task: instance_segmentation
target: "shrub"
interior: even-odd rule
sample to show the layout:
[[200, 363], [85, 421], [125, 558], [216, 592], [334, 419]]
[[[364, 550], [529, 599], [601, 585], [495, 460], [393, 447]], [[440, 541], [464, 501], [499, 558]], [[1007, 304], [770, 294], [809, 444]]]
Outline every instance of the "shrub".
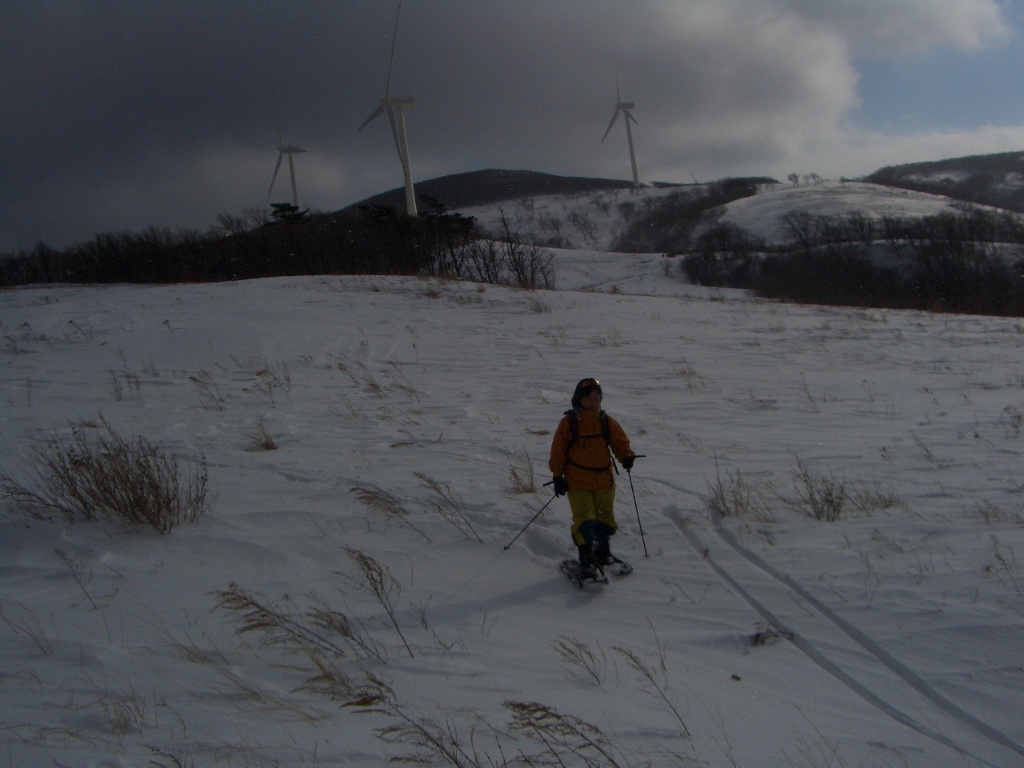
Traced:
[[753, 277], [756, 273], [757, 254], [765, 248], [763, 238], [756, 238], [743, 228], [731, 223], [720, 223], [711, 227], [697, 238], [693, 253], [684, 258], [682, 267], [692, 283], [700, 285], [748, 288]]
[[753, 281], [755, 293], [761, 297], [827, 305], [905, 308], [916, 305], [915, 298], [909, 292], [899, 271], [885, 266], [875, 264], [866, 250], [859, 246], [835, 246], [832, 251], [787, 253], [770, 255], [761, 263], [759, 273]]
[[469, 241], [447, 251], [447, 257], [438, 261], [437, 274], [493, 284], [503, 284], [525, 289], [555, 289], [555, 274], [553, 258], [532, 236], [524, 236], [512, 230], [509, 220], [502, 210], [501, 215], [501, 232], [496, 239], [485, 238]]
[[25, 484], [7, 475], [0, 476], [0, 490], [7, 497], [24, 506], [34, 515], [44, 518], [47, 511], [57, 511], [69, 521], [105, 519], [122, 520], [134, 526], [150, 527], [165, 534], [182, 522], [193, 522], [209, 508], [207, 489], [208, 476], [205, 459], [201, 455], [191, 475], [184, 478], [177, 460], [142, 437], [125, 437], [103, 420], [97, 435], [90, 436], [85, 425], [74, 425], [69, 439], [53, 438], [38, 441], [30, 448], [29, 461], [32, 482]]

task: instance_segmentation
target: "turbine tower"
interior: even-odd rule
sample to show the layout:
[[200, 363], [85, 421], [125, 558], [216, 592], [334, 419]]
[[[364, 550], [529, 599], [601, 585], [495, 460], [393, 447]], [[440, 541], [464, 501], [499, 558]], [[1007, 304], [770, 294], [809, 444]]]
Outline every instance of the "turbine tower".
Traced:
[[402, 167], [405, 187], [406, 211], [409, 216], [417, 216], [417, 206], [410, 165], [407, 136], [404, 115], [404, 111], [413, 107], [415, 101], [410, 97], [401, 98], [393, 96], [391, 91], [397, 36], [402, 0], [399, 0], [392, 38], [385, 93], [378, 106], [362, 124], [359, 130], [383, 114], [387, 114], [392, 134]]
[[639, 188], [640, 185], [635, 155], [630, 122], [637, 123], [631, 112], [635, 107], [635, 102], [623, 102], [620, 97], [618, 74], [616, 80], [616, 107], [601, 142], [603, 143], [613, 126], [620, 113], [624, 116], [632, 173], [633, 183], [634, 188]]
[[294, 162], [293, 154], [306, 152], [304, 150], [296, 146], [284, 144], [283, 139], [280, 117], [275, 99], [275, 114], [277, 121], [279, 140], [278, 152], [279, 152], [267, 199], [269, 203], [276, 178], [281, 166], [283, 158], [287, 155], [292, 193], [292, 204], [298, 209], [297, 189], [295, 177]]

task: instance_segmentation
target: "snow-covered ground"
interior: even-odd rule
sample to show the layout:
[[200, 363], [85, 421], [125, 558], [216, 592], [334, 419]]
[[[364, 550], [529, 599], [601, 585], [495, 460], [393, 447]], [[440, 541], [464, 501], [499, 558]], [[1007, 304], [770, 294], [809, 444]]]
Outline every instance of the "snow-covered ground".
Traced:
[[[120, 433], [143, 436], [185, 460], [205, 453], [216, 498], [202, 521], [161, 536], [106, 524], [32, 521], [7, 508], [0, 520], [0, 766], [380, 766], [415, 749], [383, 740], [377, 730], [405, 721], [475, 754], [457, 765], [499, 765], [543, 748], [513, 727], [513, 710], [531, 702], [600, 738], [604, 756], [581, 746], [562, 748], [566, 766], [1012, 766], [1024, 757], [1024, 326], [1016, 320], [790, 306], [682, 285], [655, 256], [558, 252], [558, 291], [539, 292], [407, 278], [327, 277], [161, 287], [39, 287], [0, 293], [3, 350], [2, 470], [24, 478], [32, 442], [102, 418]], [[634, 574], [580, 593], [556, 569], [570, 551], [567, 504], [558, 498], [506, 549], [550, 497], [546, 461], [551, 434], [579, 377], [600, 377], [607, 407], [646, 457], [619, 480], [617, 553], [634, 562]], [[304, 683], [318, 675], [309, 653], [237, 633], [239, 619], [216, 602], [233, 585], [296, 619], [318, 606], [346, 613], [382, 656], [347, 655], [332, 662], [354, 681], [372, 673], [394, 693], [389, 714], [359, 713]], [[363, 591], [353, 552], [372, 558], [394, 578], [395, 629], [382, 602]], [[800, 504], [801, 476], [846, 495], [838, 521], [818, 522]], [[704, 501], [717, 477], [744, 497], [747, 515], [715, 521]], [[382, 516], [353, 490], [389, 493], [408, 517]], [[460, 529], [438, 512], [446, 491], [473, 527]], [[538, 489], [520, 494], [509, 477], [532, 467]], [[253, 445], [266, 430], [279, 446], [270, 452]]]

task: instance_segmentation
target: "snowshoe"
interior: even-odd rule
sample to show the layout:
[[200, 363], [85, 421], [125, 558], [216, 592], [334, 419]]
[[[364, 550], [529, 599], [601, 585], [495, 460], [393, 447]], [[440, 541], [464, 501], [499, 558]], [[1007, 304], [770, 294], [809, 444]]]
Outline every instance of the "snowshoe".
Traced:
[[602, 569], [605, 574], [610, 574], [618, 576], [623, 576], [632, 572], [633, 568], [631, 564], [624, 560], [613, 555], [609, 555], [607, 560]]
[[560, 564], [560, 570], [580, 589], [584, 589], [587, 584], [604, 584], [608, 582], [608, 578], [600, 567], [594, 566], [583, 568], [577, 560], [571, 559], [565, 559]]

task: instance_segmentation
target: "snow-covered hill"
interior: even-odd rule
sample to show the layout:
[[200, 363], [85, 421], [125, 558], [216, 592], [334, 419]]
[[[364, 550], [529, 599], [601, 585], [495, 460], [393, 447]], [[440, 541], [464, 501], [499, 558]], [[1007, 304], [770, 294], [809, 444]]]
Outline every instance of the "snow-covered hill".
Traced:
[[483, 231], [500, 238], [507, 231], [520, 239], [531, 239], [542, 244], [558, 243], [567, 249], [609, 251], [627, 226], [630, 216], [647, 202], [678, 193], [679, 187], [657, 188], [645, 187], [640, 189], [619, 189], [569, 194], [537, 195], [499, 203], [464, 208], [458, 212], [475, 218]]
[[[380, 766], [415, 751], [442, 765], [512, 765], [520, 755], [542, 755], [548, 764], [608, 766], [1012, 766], [1024, 758], [1024, 479], [1021, 468], [1024, 401], [1024, 328], [1015, 320], [787, 306], [686, 286], [666, 274], [662, 257], [558, 251], [557, 291], [539, 292], [407, 278], [292, 278], [206, 285], [29, 288], [0, 294], [3, 351], [2, 470], [29, 478], [33, 442], [105, 421], [124, 434], [140, 435], [184, 459], [206, 455], [215, 499], [202, 521], [161, 536], [108, 525], [31, 520], [6, 505], [0, 520], [0, 763], [11, 766], [311, 766]], [[635, 573], [601, 588], [579, 593], [555, 568], [570, 551], [567, 505], [542, 486], [551, 433], [579, 377], [600, 377], [606, 403], [645, 458], [619, 479], [617, 553], [634, 561]], [[316, 608], [347, 617], [361, 647], [320, 625], [321, 639], [270, 644], [260, 631], [238, 634], [239, 617], [217, 603], [225, 593], [247, 595], [302, 625]], [[383, 601], [366, 588], [364, 556], [394, 579]], [[354, 692], [386, 694], [372, 713], [342, 706]], [[705, 498], [717, 488], [736, 517], [712, 518]], [[835, 522], [814, 519], [824, 496]], [[277, 450], [259, 448], [268, 432]]]
[[866, 180], [903, 188], [942, 194], [976, 203], [995, 205], [1019, 212], [1024, 211], [1024, 153], [1017, 151], [954, 158], [884, 167], [871, 174]]
[[[499, 236], [504, 231], [503, 216], [513, 234], [533, 237], [537, 242], [546, 243], [555, 240], [570, 248], [606, 251], [612, 249], [631, 221], [652, 202], [667, 196], [691, 193], [696, 187], [644, 188], [637, 190], [607, 190], [570, 195], [545, 195], [462, 209], [460, 213], [475, 217], [484, 230]], [[814, 185], [761, 187], [757, 194], [728, 203], [719, 221], [734, 223], [765, 239], [768, 245], [784, 243], [790, 239], [781, 221], [788, 212], [801, 211], [814, 215], [843, 217], [856, 211], [876, 221], [884, 216], [915, 218], [956, 210], [964, 205], [946, 196], [852, 181], [824, 181]]]
[[765, 239], [768, 245], [784, 243], [791, 240], [781, 222], [786, 213], [800, 211], [817, 216], [844, 217], [851, 213], [859, 213], [875, 221], [887, 216], [901, 218], [916, 218], [957, 211], [963, 205], [945, 196], [905, 190], [870, 183], [826, 181], [815, 185], [780, 187], [729, 203], [721, 220], [734, 223]]

